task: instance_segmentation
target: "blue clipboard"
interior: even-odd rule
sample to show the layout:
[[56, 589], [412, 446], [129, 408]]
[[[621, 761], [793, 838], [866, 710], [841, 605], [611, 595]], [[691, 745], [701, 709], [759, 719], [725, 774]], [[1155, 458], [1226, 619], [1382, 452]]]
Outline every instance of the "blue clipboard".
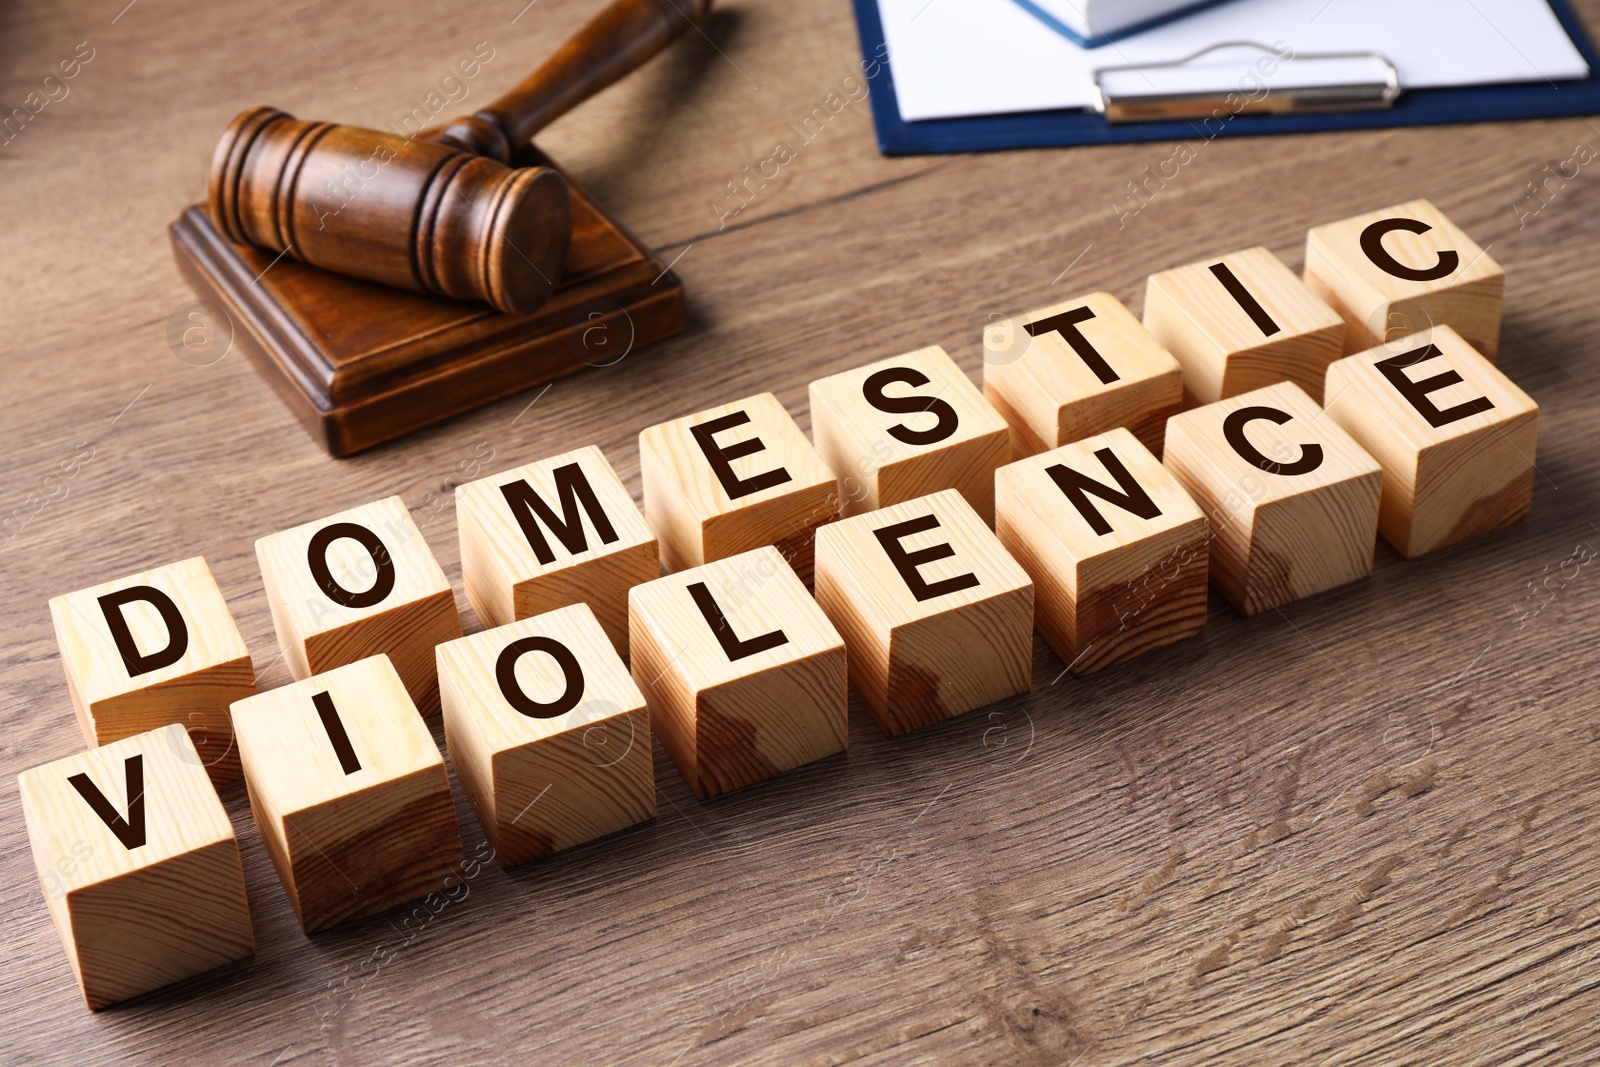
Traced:
[[[881, 153], [889, 156], [1177, 140], [1193, 137], [1255, 135], [1432, 125], [1600, 114], [1600, 57], [1567, 0], [1549, 0], [1555, 15], [1591, 69], [1589, 78], [1524, 84], [1406, 90], [1390, 109], [1314, 114], [1237, 114], [1217, 131], [1202, 130], [1198, 122], [1187, 120], [1109, 124], [1098, 112], [1073, 109], [907, 122], [900, 119], [890, 60], [880, 62], [867, 84]], [[876, 0], [852, 0], [863, 56], [886, 55], [884, 34]]]

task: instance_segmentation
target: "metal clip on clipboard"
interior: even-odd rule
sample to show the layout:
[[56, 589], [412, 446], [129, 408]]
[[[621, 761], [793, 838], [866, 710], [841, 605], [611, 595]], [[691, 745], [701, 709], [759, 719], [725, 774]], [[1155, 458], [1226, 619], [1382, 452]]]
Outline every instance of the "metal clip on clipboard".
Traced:
[[[1217, 43], [1176, 61], [1102, 68], [1095, 71], [1095, 108], [1110, 123], [1230, 116], [1245, 113], [1289, 114], [1382, 109], [1391, 107], [1401, 92], [1397, 71], [1387, 57], [1378, 52], [1338, 52], [1286, 55], [1255, 42], [1237, 41]], [[1269, 56], [1248, 64], [1195, 62], [1225, 49], [1251, 49]]]

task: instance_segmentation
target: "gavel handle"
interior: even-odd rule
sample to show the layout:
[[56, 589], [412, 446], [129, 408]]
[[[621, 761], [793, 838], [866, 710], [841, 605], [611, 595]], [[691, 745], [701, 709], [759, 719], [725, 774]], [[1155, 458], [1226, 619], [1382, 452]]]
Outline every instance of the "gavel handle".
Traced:
[[527, 78], [479, 112], [422, 135], [507, 162], [512, 151], [528, 143], [536, 132], [564, 113], [637, 68], [706, 16], [712, 0], [614, 0]]

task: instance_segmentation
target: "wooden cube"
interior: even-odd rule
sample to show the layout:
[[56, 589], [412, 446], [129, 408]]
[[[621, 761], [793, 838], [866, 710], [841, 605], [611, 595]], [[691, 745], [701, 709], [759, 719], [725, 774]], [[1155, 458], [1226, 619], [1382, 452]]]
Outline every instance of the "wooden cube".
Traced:
[[656, 802], [649, 714], [643, 697], [589, 606], [580, 603], [450, 642], [437, 648], [445, 732], [451, 759], [503, 867], [523, 863], [655, 818]]
[[987, 524], [993, 522], [993, 471], [1009, 459], [1008, 425], [940, 346], [933, 346], [814, 381], [809, 388], [812, 427], [817, 449], [840, 481], [844, 515], [855, 515], [948, 489], [958, 489]]
[[247, 956], [255, 949], [239, 851], [233, 828], [188, 731], [175, 723], [23, 772], [18, 780], [30, 847], [46, 901], [88, 1006], [95, 1010]]
[[205, 559], [196, 557], [51, 599], [49, 606], [73, 705], [88, 746], [95, 747], [178, 722], [189, 730], [208, 772], [217, 781], [236, 779], [241, 771], [233, 740], [229, 704], [257, 692], [251, 657]]
[[464, 857], [443, 758], [387, 655], [380, 654], [235, 703], [232, 711], [254, 819], [302, 926], [309, 933], [381, 911], [441, 889]]
[[1440, 325], [1450, 326], [1491, 362], [1496, 358], [1503, 307], [1504, 272], [1492, 258], [1429, 201], [1422, 199], [1313, 228], [1307, 236], [1304, 278], [1308, 287], [1341, 314], [1345, 322], [1345, 352], [1356, 353]]
[[579, 603], [589, 604], [612, 644], [627, 654], [627, 590], [661, 575], [656, 541], [640, 511], [598, 447], [590, 446], [457, 487], [456, 495], [463, 578], [468, 599], [487, 628]]
[[1151, 275], [1147, 283], [1143, 324], [1175, 355], [1182, 366], [1185, 405], [1207, 404], [1283, 381], [1293, 382], [1313, 398], [1319, 398], [1327, 366], [1344, 353], [1344, 322], [1336, 311], [1323, 302], [1268, 249], [1257, 247]]
[[631, 674], [649, 704], [652, 727], [695, 795], [704, 800], [846, 749], [847, 739], [847, 664], [843, 640], [776, 547], [768, 546], [671, 575], [632, 589], [630, 599]]
[[1520, 520], [1531, 507], [1539, 406], [1449, 326], [1440, 326], [1333, 363], [1327, 375], [1327, 414], [1379, 461], [1383, 471], [1378, 530], [1403, 556], [1411, 557]]
[[984, 394], [1008, 422], [1012, 432], [1012, 459], [1018, 459], [1121, 427], [1127, 427], [1148, 449], [1160, 454], [1167, 418], [1183, 409], [1183, 373], [1175, 357], [1110, 293], [1098, 292], [1029, 312], [1022, 327], [1031, 337], [1009, 352], [985, 359]]
[[1206, 622], [1209, 532], [1204, 515], [1180, 484], [1130, 431], [1120, 428], [1007, 465], [997, 474], [997, 534], [1036, 584], [1035, 625], [1074, 675], [1085, 675], [1197, 634]]
[[1028, 690], [1032, 675], [1034, 584], [960, 492], [951, 489], [830, 524], [818, 533], [816, 601], [846, 641], [850, 681], [885, 735], [898, 735]]
[[380, 653], [387, 655], [416, 705], [425, 716], [440, 712], [434, 647], [463, 634], [452, 590], [400, 496], [394, 496], [257, 540], [255, 547], [279, 644], [293, 678], [304, 679]]
[[659, 541], [662, 562], [671, 572], [727, 558], [763, 545], [775, 545], [805, 583], [812, 581], [815, 528], [838, 517], [840, 500], [836, 477], [773, 394], [765, 393], [643, 430], [639, 439], [645, 518]]
[[1163, 462], [1209, 518], [1211, 533], [1210, 582], [1242, 615], [1253, 615], [1369, 575], [1373, 566], [1381, 480], [1380, 465], [1294, 383], [1281, 383], [1183, 413], [1169, 421]]

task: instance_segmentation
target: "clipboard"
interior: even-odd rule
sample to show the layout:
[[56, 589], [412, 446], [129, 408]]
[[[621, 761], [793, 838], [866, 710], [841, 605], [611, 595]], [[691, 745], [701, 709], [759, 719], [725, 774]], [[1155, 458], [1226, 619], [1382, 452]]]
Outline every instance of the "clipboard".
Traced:
[[[1241, 112], [1207, 129], [1193, 117], [1110, 122], [1100, 111], [1073, 109], [906, 122], [900, 118], [890, 55], [867, 80], [880, 151], [887, 156], [1180, 140], [1193, 137], [1242, 136], [1465, 123], [1600, 114], [1600, 57], [1567, 0], [1549, 0], [1554, 15], [1590, 68], [1590, 77], [1554, 82], [1405, 90], [1384, 103], [1375, 101], [1369, 110], [1326, 110], [1313, 107], [1274, 113]], [[886, 53], [884, 33], [876, 0], [852, 0], [863, 55], [882, 55]]]

